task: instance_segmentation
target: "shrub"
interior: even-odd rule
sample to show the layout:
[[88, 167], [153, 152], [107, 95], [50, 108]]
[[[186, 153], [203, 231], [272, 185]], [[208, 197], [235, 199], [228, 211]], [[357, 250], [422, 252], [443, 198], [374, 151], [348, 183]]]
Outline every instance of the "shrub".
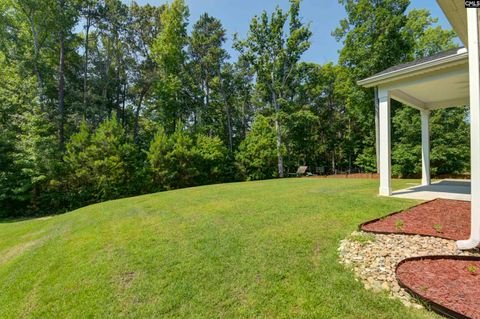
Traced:
[[258, 115], [253, 125], [252, 130], [248, 133], [245, 139], [240, 145], [239, 149], [235, 157], [240, 166], [241, 169], [248, 180], [256, 180], [268, 178], [272, 178], [277, 176], [277, 156], [276, 137], [275, 132], [266, 117]]

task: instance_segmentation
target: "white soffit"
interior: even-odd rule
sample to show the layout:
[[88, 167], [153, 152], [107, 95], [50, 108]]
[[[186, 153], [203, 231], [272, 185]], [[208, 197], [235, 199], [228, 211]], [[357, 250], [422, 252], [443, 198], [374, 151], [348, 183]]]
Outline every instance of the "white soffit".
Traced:
[[468, 46], [467, 18], [466, 14], [465, 0], [437, 0], [438, 5], [439, 5], [450, 23], [453, 29], [456, 33], [465, 46]]
[[392, 92], [392, 98], [404, 103], [418, 108], [427, 109], [435, 109], [449, 107], [469, 105], [469, 87], [468, 68], [459, 69], [453, 70], [447, 74], [441, 74], [428, 76], [422, 79], [418, 79], [414, 81], [403, 81], [390, 84], [384, 87], [379, 85], [379, 89], [384, 89]]

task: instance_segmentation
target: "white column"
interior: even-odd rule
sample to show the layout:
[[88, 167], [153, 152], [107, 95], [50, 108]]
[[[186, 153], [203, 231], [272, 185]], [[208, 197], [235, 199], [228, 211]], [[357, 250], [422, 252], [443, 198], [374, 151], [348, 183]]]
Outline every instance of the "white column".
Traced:
[[375, 109], [375, 140], [376, 160], [376, 173], [379, 173], [380, 153], [379, 152], [380, 131], [379, 126], [379, 112], [378, 89], [376, 86], [374, 89]]
[[379, 145], [380, 151], [380, 161], [379, 165], [380, 173], [380, 182], [379, 195], [384, 196], [389, 196], [392, 194], [391, 181], [391, 121], [390, 117], [391, 109], [389, 92], [384, 90], [379, 90], [379, 121], [380, 141]]
[[457, 241], [457, 247], [460, 249], [472, 249], [479, 245], [480, 241], [480, 86], [479, 41], [479, 25], [477, 9], [469, 8], [467, 11], [468, 35], [469, 76], [470, 111], [471, 155], [471, 231], [470, 238], [466, 240]]
[[429, 126], [430, 110], [421, 110], [421, 115], [422, 149], [422, 185], [431, 185], [430, 168], [430, 145]]

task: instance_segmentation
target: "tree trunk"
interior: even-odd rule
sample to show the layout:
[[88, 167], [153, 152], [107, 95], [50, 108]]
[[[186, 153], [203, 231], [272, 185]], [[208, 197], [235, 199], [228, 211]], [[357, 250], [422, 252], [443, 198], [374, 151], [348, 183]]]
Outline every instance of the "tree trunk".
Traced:
[[110, 57], [108, 56], [107, 56], [105, 61], [104, 70], [104, 78], [102, 82], [103, 82], [102, 93], [103, 103], [105, 103], [106, 104], [108, 109], [107, 110], [108, 118], [112, 117], [111, 116], [111, 111], [112, 111], [110, 102], [108, 98], [108, 91], [107, 93], [108, 85], [110, 80], [108, 71], [111, 63]]
[[247, 113], [246, 108], [247, 110], [247, 104], [248, 104], [246, 100], [244, 100], [242, 104], [242, 140], [245, 139], [247, 132], [248, 122]]
[[126, 101], [126, 97], [127, 85], [126, 78], [123, 85], [122, 102], [122, 123], [124, 127], [126, 124], [126, 116], [125, 111]]
[[117, 61], [116, 78], [115, 83], [116, 81], [116, 111], [117, 121], [120, 121], [121, 117], [121, 110], [120, 101], [121, 89], [120, 72], [119, 58], [117, 55]]
[[[65, 59], [64, 55], [65, 53], [64, 34], [63, 30], [60, 30], [60, 50], [59, 73], [58, 96], [58, 109], [60, 118], [59, 129], [59, 145], [61, 150], [65, 149], [64, 148], [64, 141], [65, 143], [64, 132], [65, 111], [64, 102], [65, 79], [64, 77]], [[62, 12], [64, 8], [64, 1], [62, 0], [60, 2]]]
[[284, 178], [284, 169], [283, 156], [281, 150], [282, 146], [281, 125], [279, 119], [279, 115], [280, 107], [278, 104], [275, 92], [272, 87], [272, 99], [274, 104], [275, 110], [275, 121], [274, 119], [276, 134], [277, 158], [278, 158], [278, 173], [280, 178]]
[[228, 103], [225, 102], [226, 111], [227, 115], [227, 128], [228, 132], [229, 150], [230, 154], [234, 153], [233, 152], [233, 140], [232, 123], [230, 108], [228, 104]]
[[[87, 80], [88, 74], [88, 65], [89, 43], [89, 32], [91, 21], [90, 14], [88, 13], [86, 24], [86, 31], [84, 48], [85, 50], [84, 59], [84, 63], [83, 90], [83, 98], [84, 112], [84, 116], [86, 116], [87, 98], [87, 84], [88, 78]], [[90, 8], [87, 8], [88, 12], [89, 12]]]
[[224, 103], [225, 110], [227, 117], [227, 127], [228, 139], [229, 153], [232, 154], [233, 152], [233, 137], [232, 122], [232, 118], [229, 105], [228, 102], [224, 85], [223, 77], [222, 77], [220, 71], [219, 74], [222, 98]]
[[33, 15], [33, 13], [29, 14], [27, 14], [25, 10], [24, 13], [27, 15], [31, 30], [33, 39], [34, 49], [33, 65], [35, 74], [37, 79], [37, 86], [40, 103], [44, 101], [43, 86], [43, 79], [40, 72], [38, 65], [38, 63], [40, 56], [40, 47], [38, 38], [38, 34], [37, 30], [35, 26], [35, 21]]
[[278, 115], [277, 113], [275, 120], [275, 126], [277, 138], [277, 149], [278, 165], [278, 169], [279, 177], [282, 178], [284, 177], [284, 173], [283, 156], [281, 152], [282, 141], [281, 132], [281, 128], [280, 123], [278, 119]]
[[137, 145], [138, 141], [139, 121], [139, 116], [143, 101], [144, 98], [148, 91], [150, 87], [150, 85], [146, 85], [142, 90], [140, 94], [139, 101], [135, 111], [134, 122], [134, 141]]
[[208, 110], [210, 102], [210, 89], [209, 85], [208, 76], [205, 81], [205, 109], [208, 113]]
[[334, 146], [332, 153], [332, 174], [336, 174], [336, 168], [335, 153], [335, 148]]

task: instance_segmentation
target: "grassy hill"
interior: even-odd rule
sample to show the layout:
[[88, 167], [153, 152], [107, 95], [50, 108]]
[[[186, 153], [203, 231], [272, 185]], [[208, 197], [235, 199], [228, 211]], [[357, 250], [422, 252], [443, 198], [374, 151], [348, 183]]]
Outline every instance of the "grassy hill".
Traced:
[[[399, 302], [388, 299], [386, 295], [366, 291], [337, 261], [338, 241], [353, 231], [360, 222], [413, 205], [412, 201], [376, 197], [377, 180], [307, 179], [286, 179], [207, 186], [173, 191], [113, 201], [86, 207], [58, 216], [18, 221], [0, 221], [0, 318], [302, 318], [433, 318], [431, 313], [406, 308]], [[406, 181], [395, 181], [396, 186], [405, 186]]]

